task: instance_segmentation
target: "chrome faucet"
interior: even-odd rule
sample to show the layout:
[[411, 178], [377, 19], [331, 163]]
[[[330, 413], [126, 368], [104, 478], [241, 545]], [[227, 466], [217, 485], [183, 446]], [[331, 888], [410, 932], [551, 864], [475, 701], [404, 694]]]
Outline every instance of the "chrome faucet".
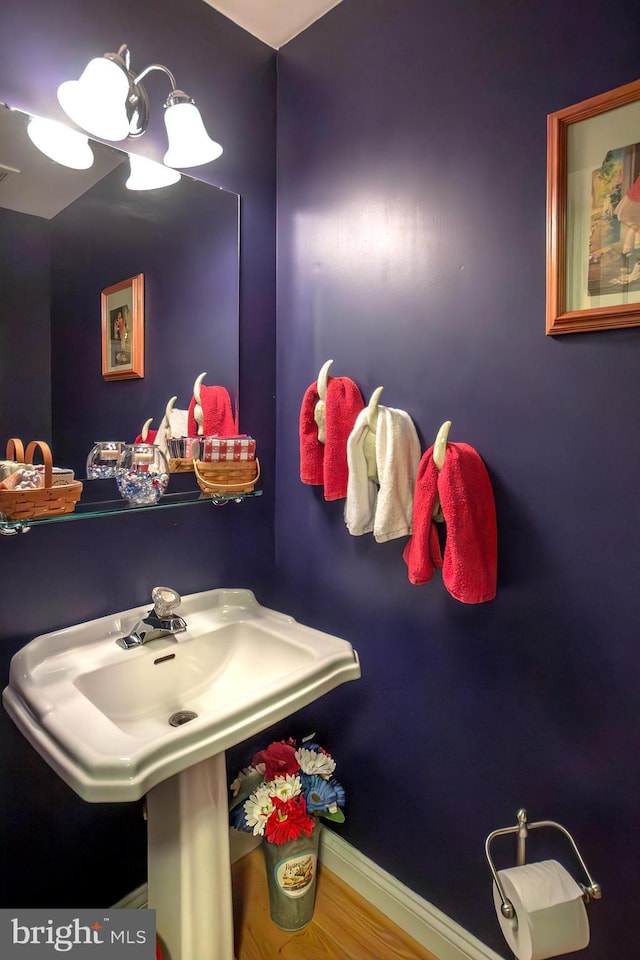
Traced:
[[117, 644], [126, 650], [163, 637], [173, 636], [186, 630], [187, 626], [183, 619], [172, 612], [181, 604], [181, 597], [176, 591], [168, 587], [154, 587], [151, 595], [154, 606], [144, 618], [140, 620], [129, 634], [116, 640]]

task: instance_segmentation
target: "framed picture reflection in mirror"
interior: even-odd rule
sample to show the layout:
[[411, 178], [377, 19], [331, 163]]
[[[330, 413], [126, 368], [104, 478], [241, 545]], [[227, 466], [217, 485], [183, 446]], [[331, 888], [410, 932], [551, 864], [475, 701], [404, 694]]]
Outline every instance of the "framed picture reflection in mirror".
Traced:
[[144, 378], [144, 274], [133, 277], [103, 289], [101, 296], [102, 365], [102, 375], [105, 380]]

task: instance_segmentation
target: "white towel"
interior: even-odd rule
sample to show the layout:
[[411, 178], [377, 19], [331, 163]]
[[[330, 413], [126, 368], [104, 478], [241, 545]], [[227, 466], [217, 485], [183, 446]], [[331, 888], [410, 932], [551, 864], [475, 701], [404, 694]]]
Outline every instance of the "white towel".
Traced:
[[166, 425], [166, 417], [163, 418], [155, 440], [156, 444], [168, 457], [167, 436], [174, 437], [184, 437], [188, 436], [188, 410], [174, 409], [170, 410], [169, 421], [169, 432], [167, 432]]
[[365, 440], [369, 431], [366, 407], [359, 415], [347, 443], [348, 475], [347, 493], [344, 516], [347, 528], [352, 535], [357, 536], [372, 532], [377, 542], [383, 542], [411, 534], [414, 485], [421, 454], [419, 440], [411, 417], [405, 411], [379, 405], [375, 436], [375, 451], [378, 482], [370, 478], [365, 453]]

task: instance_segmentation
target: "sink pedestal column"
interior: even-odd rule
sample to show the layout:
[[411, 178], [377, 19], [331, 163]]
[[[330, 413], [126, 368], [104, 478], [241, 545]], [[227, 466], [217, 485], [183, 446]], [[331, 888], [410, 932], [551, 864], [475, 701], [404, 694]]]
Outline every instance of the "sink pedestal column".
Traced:
[[229, 843], [227, 781], [225, 755], [221, 753], [197, 764], [157, 785], [147, 794], [148, 858], [148, 906], [156, 911], [157, 932], [162, 944], [164, 960], [233, 960], [233, 921]]

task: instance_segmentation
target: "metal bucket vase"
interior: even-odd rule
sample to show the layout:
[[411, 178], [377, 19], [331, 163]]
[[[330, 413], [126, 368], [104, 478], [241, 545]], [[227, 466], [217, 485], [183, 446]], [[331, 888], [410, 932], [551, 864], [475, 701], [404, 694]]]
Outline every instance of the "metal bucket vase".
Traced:
[[310, 837], [305, 836], [280, 844], [275, 844], [264, 840], [263, 847], [269, 892], [271, 920], [284, 931], [295, 931], [301, 929], [312, 921], [315, 902], [320, 824], [317, 823]]

